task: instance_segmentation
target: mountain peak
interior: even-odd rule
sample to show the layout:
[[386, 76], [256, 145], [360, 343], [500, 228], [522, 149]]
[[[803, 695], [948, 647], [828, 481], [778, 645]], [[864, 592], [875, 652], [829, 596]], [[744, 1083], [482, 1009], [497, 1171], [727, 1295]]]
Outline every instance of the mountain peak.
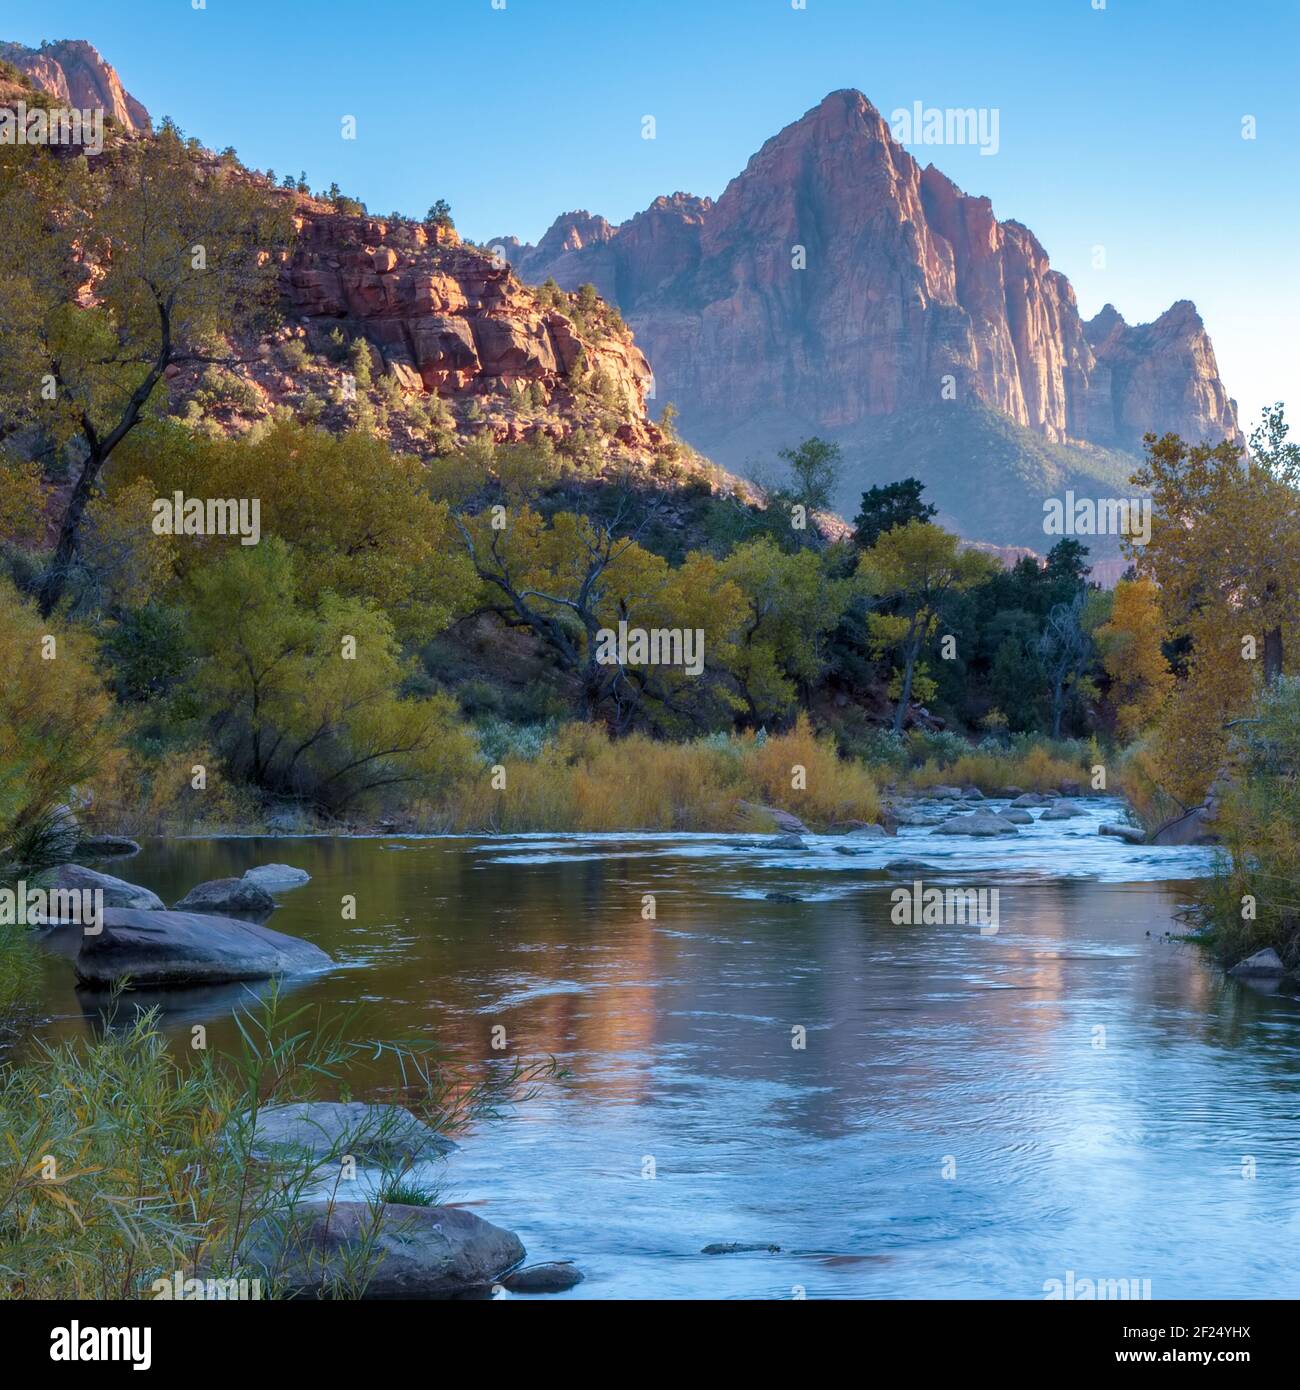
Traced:
[[151, 118], [145, 107], [127, 92], [115, 70], [87, 40], [66, 39], [54, 42], [46, 42], [35, 48], [11, 42], [0, 42], [0, 60], [9, 62], [30, 78], [34, 86], [57, 100], [81, 109], [100, 109], [119, 126], [129, 131], [147, 131], [151, 129]]

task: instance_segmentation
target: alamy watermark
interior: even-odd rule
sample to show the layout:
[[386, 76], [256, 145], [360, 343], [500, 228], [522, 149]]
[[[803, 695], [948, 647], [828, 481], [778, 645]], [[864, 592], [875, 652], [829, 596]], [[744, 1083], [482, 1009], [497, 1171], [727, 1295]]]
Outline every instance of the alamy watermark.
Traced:
[[25, 101], [20, 100], [12, 107], [0, 107], [0, 145], [81, 146], [88, 154], [99, 155], [104, 147], [104, 108], [28, 108]]
[[950, 886], [945, 888], [934, 887], [926, 888], [921, 881], [914, 881], [911, 887], [898, 887], [891, 892], [891, 922], [895, 925], [978, 925], [980, 935], [995, 935], [1000, 924], [1000, 893], [998, 889]]
[[1046, 498], [1043, 503], [1044, 516], [1043, 529], [1046, 534], [1059, 536], [1096, 535], [1127, 536], [1136, 546], [1150, 543], [1152, 524], [1152, 500], [1148, 498], [1080, 498], [1071, 490], [1067, 490], [1063, 498]]
[[622, 619], [616, 629], [600, 628], [596, 636], [595, 661], [602, 665], [637, 666], [679, 666], [690, 676], [699, 676], [704, 669], [704, 629], [670, 629], [631, 627]]
[[1044, 1301], [1108, 1301], [1151, 1300], [1151, 1278], [1098, 1278], [1078, 1277], [1073, 1270], [1067, 1270], [1065, 1280], [1053, 1278], [1043, 1282]]
[[977, 145], [982, 156], [995, 155], [1000, 147], [999, 131], [1000, 113], [999, 108], [948, 108], [926, 107], [919, 99], [909, 108], [897, 108], [890, 115], [890, 126], [894, 139], [904, 146], [951, 145]]
[[260, 539], [260, 499], [234, 498], [188, 498], [178, 489], [171, 498], [158, 498], [152, 504], [153, 515], [152, 530], [156, 535], [204, 535], [239, 536], [242, 545], [257, 545]]
[[23, 879], [13, 887], [0, 888], [0, 926], [41, 926], [70, 924], [81, 926], [85, 935], [99, 935], [103, 928], [104, 898], [103, 889], [82, 889], [29, 887]]

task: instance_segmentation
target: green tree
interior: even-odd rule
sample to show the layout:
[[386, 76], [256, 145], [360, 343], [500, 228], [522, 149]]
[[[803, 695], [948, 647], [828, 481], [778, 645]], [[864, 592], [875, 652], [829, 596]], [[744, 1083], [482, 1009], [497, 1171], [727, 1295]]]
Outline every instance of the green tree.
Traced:
[[454, 228], [454, 223], [449, 203], [444, 199], [439, 198], [428, 209], [425, 219], [426, 223], [437, 226], [448, 228]]
[[871, 613], [868, 623], [877, 651], [898, 650], [902, 663], [898, 676], [898, 702], [892, 726], [896, 734], [902, 731], [922, 650], [935, 629], [941, 608], [949, 594], [969, 589], [989, 578], [996, 565], [978, 550], [961, 551], [959, 538], [929, 523], [915, 520], [886, 532], [861, 558], [858, 569], [869, 594], [890, 601], [895, 611]]
[[860, 510], [855, 520], [854, 543], [862, 550], [870, 549], [883, 534], [897, 526], [904, 525], [912, 521], [929, 522], [936, 514], [938, 508], [921, 500], [924, 484], [915, 478], [908, 478], [882, 485], [876, 485], [863, 493]]
[[787, 464], [793, 479], [793, 494], [796, 501], [811, 511], [825, 511], [831, 506], [841, 470], [841, 450], [838, 444], [813, 436], [793, 448], [782, 448], [777, 455]]
[[764, 536], [736, 547], [721, 565], [721, 575], [734, 582], [749, 601], [751, 612], [745, 623], [731, 666], [753, 724], [790, 714], [796, 705], [799, 685], [809, 686], [823, 671], [825, 641], [845, 613], [854, 587], [851, 581], [828, 579], [820, 556], [810, 549], [786, 554], [771, 537]]
[[291, 233], [287, 217], [264, 188], [230, 170], [206, 171], [172, 128], [117, 148], [106, 173], [88, 173], [84, 160], [60, 161], [44, 149], [28, 146], [0, 149], [0, 417], [41, 429], [51, 458], [71, 457], [72, 482], [52, 559], [41, 586], [41, 608], [48, 615], [62, 598], [78, 559], [83, 519], [106, 462], [145, 416], [168, 368], [181, 362], [227, 360], [213, 356], [226, 337], [253, 330], [274, 305], [277, 267], [264, 248], [286, 242]]

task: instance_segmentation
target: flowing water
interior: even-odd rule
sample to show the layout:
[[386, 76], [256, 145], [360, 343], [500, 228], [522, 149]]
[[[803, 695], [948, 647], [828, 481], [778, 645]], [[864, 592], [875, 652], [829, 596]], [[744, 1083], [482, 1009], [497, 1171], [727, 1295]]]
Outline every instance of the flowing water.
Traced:
[[[1083, 818], [1028, 827], [1014, 840], [967, 841], [909, 828], [884, 841], [809, 836], [804, 850], [780, 850], [737, 835], [565, 835], [429, 839], [249, 838], [152, 843], [137, 858], [101, 865], [176, 901], [193, 883], [283, 861], [310, 871], [311, 884], [283, 894], [271, 925], [321, 944], [339, 968], [295, 985], [295, 999], [359, 1005], [367, 1037], [437, 1039], [468, 1071], [487, 1075], [507, 1057], [555, 1056], [566, 1072], [500, 1118], [471, 1126], [437, 1178], [445, 1196], [519, 1232], [532, 1259], [573, 1258], [588, 1277], [566, 1297], [1043, 1297], [1050, 1280], [1126, 1280], [1154, 1296], [1295, 1296], [1300, 1290], [1299, 1006], [1230, 982], [1191, 945], [1165, 938], [1190, 880], [1210, 870], [1208, 850], [1135, 848], [1096, 833], [1120, 808], [1093, 800]], [[894, 925], [890, 890], [913, 881], [999, 889], [997, 932], [966, 925]], [[229, 1013], [246, 988], [172, 995], [165, 1022], [179, 1034], [203, 1020], [212, 1046], [234, 1045]], [[68, 962], [51, 953], [47, 968], [51, 1036], [95, 1026], [96, 1006], [74, 991]], [[781, 1253], [701, 1254], [713, 1242], [771, 1242]], [[901, 857], [931, 865], [925, 872], [886, 872]], [[357, 896], [356, 921], [342, 919], [343, 895]], [[494, 1026], [506, 1028], [506, 1054], [491, 1047]]]

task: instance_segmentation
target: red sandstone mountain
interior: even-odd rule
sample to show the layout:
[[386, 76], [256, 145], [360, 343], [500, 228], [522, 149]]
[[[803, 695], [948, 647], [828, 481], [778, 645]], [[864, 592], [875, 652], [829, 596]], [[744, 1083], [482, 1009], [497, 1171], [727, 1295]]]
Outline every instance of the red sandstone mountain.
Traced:
[[140, 131], [151, 129], [150, 115], [145, 107], [127, 92], [114, 68], [106, 62], [92, 45], [82, 40], [63, 40], [33, 49], [14, 43], [0, 42], [0, 60], [10, 62], [29, 77], [36, 88], [69, 105], [81, 109], [100, 108], [120, 126], [127, 130]]
[[[814, 431], [852, 444], [879, 443], [892, 421], [945, 410], [978, 422], [991, 410], [1048, 445], [1088, 444], [1106, 450], [1135, 451], [1146, 430], [1174, 430], [1189, 438], [1239, 436], [1236, 409], [1219, 378], [1212, 346], [1193, 304], [1181, 300], [1152, 324], [1129, 327], [1110, 305], [1089, 323], [1080, 318], [1073, 289], [1026, 226], [995, 218], [989, 199], [965, 194], [933, 166], [922, 167], [893, 137], [885, 119], [860, 92], [840, 90], [767, 142], [715, 203], [678, 192], [616, 228], [584, 212], [563, 215], [536, 247], [502, 242], [520, 274], [534, 283], [551, 276], [568, 289], [588, 280], [620, 307], [655, 371], [657, 399], [675, 402], [684, 434], [711, 455], [732, 466]], [[792, 268], [801, 246], [807, 269]]]

